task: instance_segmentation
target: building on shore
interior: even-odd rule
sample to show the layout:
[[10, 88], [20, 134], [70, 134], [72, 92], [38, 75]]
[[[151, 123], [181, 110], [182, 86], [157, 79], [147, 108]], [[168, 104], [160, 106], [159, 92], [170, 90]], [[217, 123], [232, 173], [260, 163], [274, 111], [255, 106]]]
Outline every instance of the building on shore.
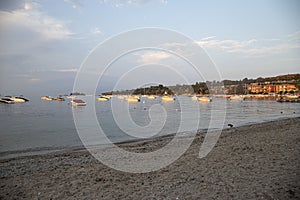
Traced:
[[299, 91], [295, 84], [289, 83], [272, 83], [267, 82], [263, 83], [252, 83], [248, 85], [248, 91], [253, 94], [260, 94], [269, 93], [267, 94], [273, 93], [277, 94], [282, 93], [298, 93]]

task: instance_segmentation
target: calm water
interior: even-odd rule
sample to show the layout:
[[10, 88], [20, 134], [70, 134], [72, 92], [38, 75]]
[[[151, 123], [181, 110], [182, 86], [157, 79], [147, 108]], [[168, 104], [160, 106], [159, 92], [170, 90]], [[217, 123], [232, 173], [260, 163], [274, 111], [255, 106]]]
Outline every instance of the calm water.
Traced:
[[[180, 124], [183, 121], [184, 126], [180, 126], [182, 133], [196, 132], [199, 129], [203, 131], [207, 129], [211, 118], [211, 113], [212, 107], [217, 113], [222, 111], [224, 100], [226, 104], [226, 116], [224, 126], [221, 117], [215, 121], [215, 124], [211, 124], [211, 128], [227, 127], [228, 122], [236, 126], [273, 120], [283, 118], [296, 117], [300, 116], [300, 104], [296, 103], [279, 103], [274, 101], [266, 100], [229, 101], [221, 99], [214, 99], [212, 103], [200, 103], [196, 101], [192, 101], [190, 97], [180, 97], [180, 104], [178, 100], [174, 102], [163, 102], [159, 99], [151, 100], [143, 97], [141, 102], [128, 104], [125, 100], [115, 98], [107, 102], [95, 102], [95, 108], [98, 121], [103, 130], [109, 139], [114, 142], [120, 142], [135, 139], [134, 137], [127, 134], [132, 132], [138, 135], [140, 129], [143, 137], [159, 136], [178, 132]], [[72, 111], [72, 107], [69, 102], [43, 101], [38, 98], [32, 98], [28, 103], [17, 103], [12, 105], [0, 104], [0, 159], [11, 155], [21, 155], [26, 153], [51, 151], [58, 150], [75, 148], [83, 146], [75, 128]], [[74, 108], [74, 114], [89, 113], [90, 103], [86, 107]], [[118, 126], [114, 119], [111, 107], [112, 102], [114, 106], [115, 116], [118, 120]], [[89, 115], [80, 119], [89, 121]], [[127, 106], [130, 117], [125, 109]], [[200, 113], [196, 112], [199, 107]], [[87, 125], [86, 130], [90, 130]], [[198, 124], [198, 128], [194, 126]]]

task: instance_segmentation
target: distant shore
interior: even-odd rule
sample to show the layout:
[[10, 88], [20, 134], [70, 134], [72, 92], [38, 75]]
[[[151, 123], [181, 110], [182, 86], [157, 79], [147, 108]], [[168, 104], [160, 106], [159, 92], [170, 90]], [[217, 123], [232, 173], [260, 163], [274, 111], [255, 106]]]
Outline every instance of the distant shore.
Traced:
[[[299, 179], [300, 167], [300, 133], [300, 117], [231, 128], [223, 130], [222, 134], [217, 144], [211, 152], [203, 159], [198, 158], [199, 149], [204, 137], [199, 133], [187, 152], [172, 164], [158, 171], [142, 174], [131, 174], [117, 171], [106, 166], [95, 159], [85, 150], [70, 151], [8, 159], [0, 161], [0, 184], [1, 190], [0, 199], [18, 199], [22, 198], [33, 199], [117, 199], [210, 199], [218, 198], [223, 199], [296, 199], [300, 197], [300, 183]], [[121, 147], [137, 152], [154, 149], [163, 146], [170, 138], [166, 137], [149, 141], [120, 144]]]

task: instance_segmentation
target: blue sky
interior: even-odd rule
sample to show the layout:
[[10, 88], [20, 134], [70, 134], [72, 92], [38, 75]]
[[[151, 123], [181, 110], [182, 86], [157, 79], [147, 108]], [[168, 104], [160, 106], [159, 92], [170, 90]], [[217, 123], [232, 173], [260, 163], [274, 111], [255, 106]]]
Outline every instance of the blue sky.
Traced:
[[[107, 39], [122, 32], [143, 27], [157, 27], [177, 31], [191, 38], [206, 51], [218, 68], [222, 79], [242, 79], [246, 77], [252, 78], [291, 73], [299, 73], [300, 61], [300, 2], [296, 0], [264, 0], [243, 1], [235, 0], [221, 1], [211, 0], [207, 1], [195, 0], [188, 1], [164, 0], [100, 0], [96, 1], [70, 0], [61, 1], [55, 0], [34, 1], [13, 0], [9, 1], [0, 1], [0, 40], [1, 44], [0, 59], [0, 94], [41, 93], [68, 93], [72, 88], [75, 76], [81, 64], [95, 46]], [[135, 61], [145, 60], [158, 63], [172, 56], [166, 56], [163, 52], [142, 52], [139, 58], [135, 55], [128, 58], [123, 58], [123, 65], [133, 66]], [[102, 89], [110, 89], [112, 82], [106, 82]], [[125, 87], [134, 87], [129, 82]], [[176, 81], [171, 78], [170, 85]], [[143, 74], [140, 74], [139, 78], [143, 78]], [[192, 77], [190, 82], [196, 81]], [[116, 66], [115, 70], [116, 74], [118, 70]]]

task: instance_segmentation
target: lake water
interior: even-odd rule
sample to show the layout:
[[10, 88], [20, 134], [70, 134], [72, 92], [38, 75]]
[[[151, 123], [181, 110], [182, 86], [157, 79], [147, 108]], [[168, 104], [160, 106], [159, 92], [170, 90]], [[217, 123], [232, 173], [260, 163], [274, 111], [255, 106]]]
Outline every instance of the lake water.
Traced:
[[[201, 103], [193, 100], [189, 97], [178, 97], [176, 101], [172, 102], [162, 102], [160, 98], [153, 100], [142, 98], [141, 102], [135, 103], [129, 103], [116, 97], [109, 101], [105, 102], [94, 101], [95, 97], [81, 97], [89, 103], [84, 107], [72, 108], [68, 100], [64, 102], [48, 101], [43, 101], [38, 98], [32, 98], [29, 102], [12, 104], [13, 105], [0, 104], [0, 158], [22, 155], [44, 153], [50, 151], [63, 150], [84, 147], [76, 130], [73, 118], [73, 110], [75, 116], [83, 116], [79, 119], [88, 122], [91, 120], [91, 105], [95, 102], [95, 111], [98, 122], [106, 136], [113, 142], [121, 142], [136, 139], [155, 137], [177, 133], [188, 133], [198, 131], [204, 131], [208, 129], [212, 111], [221, 112], [226, 109], [225, 122], [222, 121], [222, 116], [217, 114], [215, 118], [221, 117], [215, 120], [209, 127], [213, 129], [226, 128], [228, 123], [238, 126], [274, 120], [283, 118], [300, 117], [300, 104], [296, 103], [281, 103], [271, 100], [257, 100], [231, 101], [215, 98], [212, 103]], [[85, 126], [85, 131], [94, 131], [94, 127]], [[95, 142], [98, 143], [106, 143], [104, 140]], [[134, 136], [129, 134], [134, 132]]]

